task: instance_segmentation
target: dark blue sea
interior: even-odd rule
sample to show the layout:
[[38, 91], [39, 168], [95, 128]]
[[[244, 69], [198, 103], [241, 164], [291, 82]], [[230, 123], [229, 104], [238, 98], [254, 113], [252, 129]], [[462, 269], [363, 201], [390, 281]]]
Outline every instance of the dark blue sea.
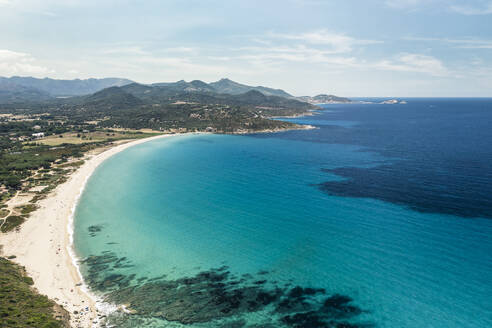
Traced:
[[113, 313], [108, 321], [118, 327], [379, 327], [492, 327], [492, 99], [408, 98], [407, 104], [385, 105], [377, 103], [385, 99], [361, 99], [372, 103], [324, 105], [315, 115], [287, 120], [312, 125], [317, 129], [237, 136], [225, 135], [189, 135], [160, 139], [135, 146], [115, 155], [101, 165], [90, 179], [77, 208], [75, 222], [75, 243], [87, 285], [110, 303], [125, 304], [133, 313]]

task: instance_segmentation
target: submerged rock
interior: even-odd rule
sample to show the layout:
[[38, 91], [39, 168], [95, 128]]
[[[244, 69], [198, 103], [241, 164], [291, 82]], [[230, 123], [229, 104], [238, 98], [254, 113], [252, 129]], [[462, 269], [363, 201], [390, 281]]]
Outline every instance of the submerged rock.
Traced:
[[[300, 328], [317, 327], [367, 327], [355, 322], [363, 311], [353, 304], [352, 298], [341, 294], [326, 295], [326, 289], [297, 286], [290, 288], [288, 284], [280, 286], [266, 279], [266, 271], [261, 271], [255, 275], [245, 274], [237, 277], [230, 272], [227, 266], [200, 272], [194, 275], [172, 280], [163, 275], [155, 278], [137, 277], [133, 274], [124, 274], [119, 269], [133, 266], [126, 257], [117, 257], [114, 253], [107, 251], [101, 255], [89, 257], [82, 262], [88, 269], [88, 282], [91, 287], [105, 293], [106, 300], [112, 303], [126, 304], [131, 313], [121, 314], [115, 319], [120, 327], [124, 321], [139, 322], [145, 318], [149, 320], [153, 318], [177, 322], [184, 324], [208, 323], [225, 327], [256, 327], [242, 318], [243, 315], [256, 312], [266, 313], [271, 323], [259, 325], [258, 327], [293, 327]], [[134, 314], [138, 314], [139, 319], [134, 318]]]

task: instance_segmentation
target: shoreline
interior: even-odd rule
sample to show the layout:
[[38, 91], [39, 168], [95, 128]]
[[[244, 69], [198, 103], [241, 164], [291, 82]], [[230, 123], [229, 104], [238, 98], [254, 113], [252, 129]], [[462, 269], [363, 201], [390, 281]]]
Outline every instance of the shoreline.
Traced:
[[[169, 137], [196, 134], [203, 134], [207, 132], [194, 132], [179, 134], [164, 134], [136, 140], [128, 140], [86, 153], [84, 157], [85, 163], [68, 176], [68, 180], [61, 184], [46, 197], [37, 203], [39, 207], [20, 227], [18, 231], [0, 234], [0, 256], [16, 256], [12, 261], [24, 267], [27, 273], [34, 281], [34, 287], [39, 293], [47, 296], [65, 309], [70, 314], [70, 327], [99, 327], [102, 320], [109, 313], [120, 307], [103, 302], [97, 295], [92, 293], [84, 282], [78, 263], [80, 259], [76, 255], [74, 247], [74, 218], [77, 205], [89, 179], [100, 164], [114, 155], [130, 147], [153, 140]], [[312, 129], [317, 127], [301, 124], [298, 128], [272, 129], [257, 131], [246, 131], [235, 134], [270, 133], [302, 129]]]
[[78, 264], [78, 260], [73, 247], [73, 224], [75, 211], [80, 198], [90, 177], [98, 166], [114, 155], [130, 147], [153, 140], [169, 137], [183, 135], [181, 134], [164, 134], [147, 138], [135, 140], [115, 145], [96, 154], [86, 154], [84, 164], [69, 176], [67, 181], [59, 186], [47, 197], [38, 203], [39, 207], [26, 222], [21, 225], [20, 230], [0, 235], [1, 253], [6, 256], [16, 255], [14, 262], [25, 267], [27, 273], [34, 281], [34, 286], [38, 292], [47, 296], [63, 307], [70, 313], [70, 327], [97, 327], [108, 309], [104, 307], [96, 295], [92, 294], [84, 283]]
[[230, 133], [224, 133], [224, 135], [240, 135], [253, 134], [270, 133], [274, 133], [290, 131], [301, 130], [308, 130], [317, 129], [317, 127], [311, 125], [305, 124], [296, 124], [298, 125], [294, 127], [284, 128], [280, 128], [268, 129], [253, 131], [248, 130], [232, 132]]
[[320, 110], [322, 110], [322, 108], [318, 109], [313, 109], [306, 112], [297, 114], [282, 116], [272, 116], [267, 118], [272, 119], [276, 119], [274, 120], [285, 118], [297, 118], [313, 116], [318, 114], [317, 112]]

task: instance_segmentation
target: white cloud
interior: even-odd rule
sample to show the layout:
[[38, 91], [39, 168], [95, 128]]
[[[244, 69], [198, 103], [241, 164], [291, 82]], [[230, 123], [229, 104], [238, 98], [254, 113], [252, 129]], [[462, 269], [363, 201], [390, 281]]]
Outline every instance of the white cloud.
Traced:
[[188, 54], [193, 52], [197, 49], [195, 49], [191, 47], [170, 47], [166, 48], [163, 48], [161, 51], [168, 53], [188, 53]]
[[0, 7], [4, 6], [8, 6], [12, 4], [13, 3], [12, 0], [0, 0]]
[[492, 3], [490, 0], [489, 2], [482, 6], [459, 5], [454, 5], [450, 6], [450, 9], [454, 12], [465, 15], [485, 15], [492, 14]]
[[[332, 68], [349, 67], [359, 67], [365, 64], [350, 54], [358, 47], [369, 44], [381, 43], [379, 41], [358, 39], [339, 33], [331, 33], [325, 30], [318, 30], [294, 34], [268, 33], [259, 37], [254, 35], [252, 39], [257, 46], [238, 47], [230, 48], [226, 45], [194, 48], [185, 46], [177, 47], [166, 47], [161, 45], [158, 49], [155, 45], [147, 44], [143, 47], [129, 44], [115, 44], [107, 47], [94, 57], [93, 61], [113, 61], [112, 67], [119, 63], [118, 69], [141, 70], [156, 72], [160, 71], [164, 74], [188, 76], [197, 74], [208, 76], [215, 74], [226, 75], [230, 72], [239, 72], [244, 75], [258, 74], [275, 71], [285, 70], [285, 65], [291, 63], [301, 66], [316, 63]], [[250, 67], [254, 65], [254, 71]]]
[[492, 40], [480, 39], [462, 38], [464, 39], [440, 38], [436, 38], [414, 37], [408, 37], [403, 40], [415, 41], [434, 42], [439, 42], [449, 44], [455, 48], [466, 49], [492, 49]]
[[0, 49], [0, 61], [16, 59], [20, 58], [24, 58], [28, 57], [28, 55], [24, 53], [16, 52], [4, 49]]
[[336, 55], [330, 50], [327, 51], [303, 45], [296, 45], [298, 46], [260, 47], [245, 47], [240, 49], [242, 54], [238, 57], [239, 59], [246, 60], [259, 66], [270, 65], [277, 65], [281, 62], [293, 62], [311, 64], [317, 63], [338, 65], [347, 66], [356, 66], [356, 59], [351, 56]]
[[26, 53], [17, 52], [9, 50], [4, 49], [0, 49], [0, 75], [6, 76], [17, 75], [44, 75], [49, 73], [53, 73], [54, 71], [36, 63], [36, 60], [30, 55]]
[[401, 54], [392, 60], [384, 60], [374, 65], [376, 69], [377, 68], [385, 70], [397, 71], [402, 72], [410, 72], [425, 73], [434, 76], [445, 76], [449, 75], [449, 71], [440, 60], [434, 57], [426, 55], [418, 54], [413, 54], [405, 53]]
[[[342, 34], [335, 34], [324, 31], [290, 34], [269, 33], [266, 37], [270, 37], [269, 42], [264, 45], [252, 47], [244, 47], [237, 50], [241, 53], [238, 58], [258, 67], [287, 67], [284, 65], [312, 65], [332, 70], [337, 69], [354, 69], [360, 72], [362, 71], [381, 70], [399, 72], [409, 72], [425, 74], [433, 76], [447, 76], [451, 73], [445, 66], [442, 61], [432, 56], [420, 54], [403, 53], [391, 58], [366, 60], [360, 56], [360, 52], [353, 51], [364, 45], [381, 43], [381, 41], [358, 39]], [[291, 41], [288, 46], [282, 44], [282, 39]]]
[[356, 46], [382, 43], [382, 41], [358, 39], [348, 36], [344, 34], [334, 33], [327, 30], [320, 30], [314, 31], [296, 34], [287, 34], [269, 33], [268, 36], [275, 38], [300, 41], [315, 45], [326, 46], [330, 47], [324, 51], [326, 52], [337, 53], [347, 53], [352, 51], [355, 45]]
[[[240, 64], [229, 63], [226, 58], [211, 58], [203, 54], [194, 57], [193, 53], [178, 53], [172, 53], [175, 48], [171, 48], [171, 51], [149, 52], [143, 55], [128, 56], [116, 60], [112, 55], [103, 54], [92, 59], [101, 65], [105, 65], [109, 71], [122, 73], [114, 73], [113, 75], [129, 76], [142, 82], [148, 82], [169, 81], [185, 79], [209, 79], [214, 80], [232, 74], [236, 74], [249, 75], [258, 73]], [[203, 53], [208, 52], [203, 48]], [[141, 77], [140, 79], [134, 77]]]
[[313, 48], [302, 46], [296, 47], [264, 48], [259, 47], [255, 48], [245, 48], [242, 50], [247, 50], [248, 54], [243, 54], [239, 58], [259, 67], [272, 66], [279, 66], [285, 63], [314, 64], [322, 64], [331, 68], [351, 68], [361, 70], [383, 70], [399, 72], [410, 72], [426, 74], [433, 76], [447, 76], [450, 72], [440, 60], [434, 57], [426, 55], [404, 53], [390, 59], [386, 59], [379, 61], [368, 61], [353, 56], [333, 55], [332, 53]]

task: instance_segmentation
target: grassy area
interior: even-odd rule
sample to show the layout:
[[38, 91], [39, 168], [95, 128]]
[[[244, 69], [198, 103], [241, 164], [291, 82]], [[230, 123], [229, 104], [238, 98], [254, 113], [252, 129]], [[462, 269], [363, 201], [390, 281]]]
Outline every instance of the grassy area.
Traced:
[[17, 228], [25, 221], [25, 216], [11, 215], [5, 219], [4, 223], [0, 226], [0, 231], [5, 233], [8, 232], [12, 231]]
[[9, 213], [10, 212], [6, 209], [2, 209], [4, 208], [0, 209], [0, 218], [3, 218], [6, 217]]
[[[63, 315], [56, 315], [55, 307], [55, 303], [46, 297], [37, 293], [31, 288], [33, 281], [25, 272], [21, 267], [4, 258], [0, 257], [0, 327], [21, 328], [31, 327], [48, 328], [57, 328], [68, 327], [66, 319], [68, 315], [65, 310], [58, 309], [59, 313], [63, 312]], [[64, 316], [65, 320], [61, 321]]]
[[85, 161], [83, 160], [78, 160], [80, 161], [76, 161], [62, 164], [57, 166], [58, 169], [69, 168], [75, 168], [79, 167], [85, 163]]
[[114, 128], [112, 130], [119, 132], [123, 132], [137, 134], [135, 133], [150, 134], [160, 134], [163, 132], [158, 130], [148, 129], [144, 128], [136, 130], [136, 129], [115, 128]]
[[14, 208], [17, 210], [19, 210], [22, 215], [29, 215], [30, 213], [35, 211], [38, 207], [37, 205], [33, 204], [27, 204]]
[[39, 140], [36, 142], [38, 142], [45, 145], [52, 146], [59, 146], [66, 143], [71, 144], [80, 144], [90, 142], [94, 142], [101, 141], [103, 140], [87, 140], [73, 136], [68, 136], [60, 138], [61, 137], [55, 136], [51, 136]]
[[35, 142], [50, 146], [59, 146], [65, 144], [78, 144], [102, 142], [125, 139], [142, 138], [158, 134], [160, 132], [148, 129], [134, 130], [129, 130], [119, 129], [119, 131], [114, 130], [113, 132], [97, 131], [86, 133], [66, 133], [59, 135], [53, 135], [38, 140]]
[[65, 133], [65, 134], [49, 136], [42, 139], [37, 140], [37, 142], [45, 145], [52, 146], [59, 146], [63, 144], [75, 144], [92, 143], [99, 142], [107, 140], [111, 136], [107, 136], [101, 132], [94, 132], [92, 133], [81, 134], [73, 133]]

